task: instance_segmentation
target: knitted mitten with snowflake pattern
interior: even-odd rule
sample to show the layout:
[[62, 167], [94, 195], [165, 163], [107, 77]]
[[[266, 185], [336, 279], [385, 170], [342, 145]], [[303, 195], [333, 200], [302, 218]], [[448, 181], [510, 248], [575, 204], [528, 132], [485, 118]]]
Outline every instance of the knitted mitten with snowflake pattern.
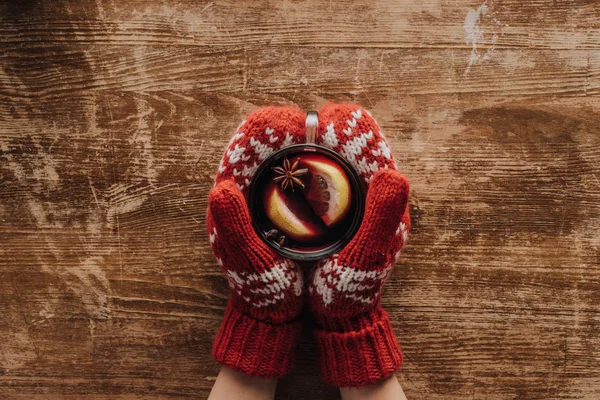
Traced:
[[320, 112], [319, 132], [317, 142], [342, 154], [359, 172], [368, 188], [365, 213], [361, 227], [349, 244], [337, 254], [319, 262], [313, 272], [309, 286], [309, 301], [317, 326], [315, 334], [320, 355], [320, 368], [323, 379], [331, 385], [343, 387], [362, 386], [382, 380], [398, 369], [402, 361], [402, 354], [393, 332], [388, 315], [380, 306], [380, 300], [382, 287], [406, 239], [410, 224], [408, 205], [409, 184], [397, 170], [387, 143], [376, 122], [362, 107], [350, 104], [331, 104], [324, 107]]
[[209, 196], [207, 226], [213, 251], [228, 280], [231, 294], [223, 321], [217, 335], [213, 348], [213, 356], [219, 362], [245, 374], [267, 378], [278, 377], [287, 373], [293, 368], [295, 350], [301, 326], [298, 316], [303, 304], [303, 283], [302, 272], [297, 264], [278, 255], [262, 242], [253, 229], [245, 196], [252, 176], [260, 163], [273, 152], [287, 145], [304, 142], [305, 128], [305, 114], [296, 108], [286, 107], [267, 107], [251, 113], [234, 134], [220, 163], [215, 186]]

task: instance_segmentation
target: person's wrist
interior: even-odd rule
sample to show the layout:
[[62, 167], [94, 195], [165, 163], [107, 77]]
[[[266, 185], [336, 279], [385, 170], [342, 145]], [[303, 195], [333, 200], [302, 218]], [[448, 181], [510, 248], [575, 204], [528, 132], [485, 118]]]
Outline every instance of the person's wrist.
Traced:
[[274, 397], [278, 380], [275, 378], [266, 379], [247, 375], [234, 370], [224, 365], [218, 375], [214, 386], [209, 396], [208, 400], [236, 399], [255, 400], [260, 400], [273, 399]]
[[406, 400], [406, 397], [395, 375], [390, 375], [390, 376], [376, 383], [360, 387], [340, 387], [340, 393], [343, 400], [369, 400], [373, 399], [382, 400]]

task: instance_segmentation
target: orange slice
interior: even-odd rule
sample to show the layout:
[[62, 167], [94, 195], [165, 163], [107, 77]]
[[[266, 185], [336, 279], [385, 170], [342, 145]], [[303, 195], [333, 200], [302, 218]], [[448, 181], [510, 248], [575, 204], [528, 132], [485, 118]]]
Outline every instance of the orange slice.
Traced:
[[303, 194], [291, 195], [282, 191], [278, 184], [271, 182], [267, 186], [263, 196], [265, 212], [275, 227], [284, 233], [289, 237], [299, 241], [306, 242], [317, 240], [325, 233], [325, 229], [318, 219], [314, 215], [309, 205], [300, 198]]

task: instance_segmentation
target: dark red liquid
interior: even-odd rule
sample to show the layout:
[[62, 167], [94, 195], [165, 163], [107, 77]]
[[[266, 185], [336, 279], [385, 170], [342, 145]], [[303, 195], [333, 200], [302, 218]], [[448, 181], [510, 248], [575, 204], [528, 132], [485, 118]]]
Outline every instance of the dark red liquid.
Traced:
[[[289, 185], [282, 190], [282, 182], [273, 182], [279, 174], [270, 167], [254, 183], [253, 191], [258, 194], [251, 205], [256, 229], [272, 246], [300, 252], [311, 252], [326, 249], [345, 239], [358, 213], [355, 199], [358, 194], [353, 188], [344, 166], [339, 164], [333, 159], [320, 154], [304, 153], [300, 152], [286, 155], [289, 162], [299, 161], [298, 169], [307, 169], [309, 160], [316, 161], [316, 165], [323, 165], [329, 173], [323, 173], [318, 169], [313, 169], [299, 177], [305, 188], [294, 184], [294, 191]], [[345, 196], [334, 190], [335, 184], [348, 189]], [[301, 225], [302, 235], [296, 235], [293, 228], [286, 231], [287, 227], [297, 227]], [[283, 166], [283, 159], [273, 161], [273, 166]], [[344, 201], [337, 201], [342, 197]]]

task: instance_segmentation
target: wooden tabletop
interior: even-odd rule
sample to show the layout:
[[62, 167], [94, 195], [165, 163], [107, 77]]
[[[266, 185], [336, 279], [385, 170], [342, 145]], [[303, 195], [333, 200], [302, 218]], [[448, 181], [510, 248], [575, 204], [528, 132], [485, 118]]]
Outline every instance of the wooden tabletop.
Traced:
[[[204, 227], [207, 196], [226, 142], [246, 113], [266, 104], [294, 104], [307, 111], [330, 101], [359, 103], [370, 109], [388, 136], [401, 169], [411, 180], [414, 232], [385, 290], [384, 301], [405, 354], [405, 363], [398, 375], [409, 399], [599, 399], [600, 383], [600, 2], [593, 0], [250, 1], [78, 0], [3, 1], [0, 7], [0, 399], [206, 399], [219, 368], [209, 354], [228, 296], [228, 287], [212, 254]], [[338, 399], [339, 393], [318, 380], [313, 343], [308, 334], [303, 338], [297, 370], [280, 382], [277, 399]]]

